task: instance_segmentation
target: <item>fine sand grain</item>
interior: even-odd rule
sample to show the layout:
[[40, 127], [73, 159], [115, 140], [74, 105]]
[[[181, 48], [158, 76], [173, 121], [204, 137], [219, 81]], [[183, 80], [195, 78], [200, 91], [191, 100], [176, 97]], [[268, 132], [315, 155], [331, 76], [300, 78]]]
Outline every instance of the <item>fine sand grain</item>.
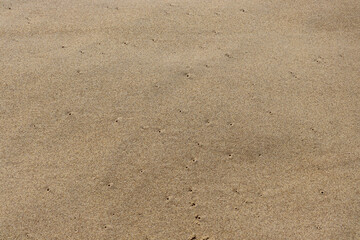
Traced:
[[360, 0], [173, 0], [2, 0], [0, 7], [0, 240], [7, 240], [220, 240], [320, 240], [360, 240]]

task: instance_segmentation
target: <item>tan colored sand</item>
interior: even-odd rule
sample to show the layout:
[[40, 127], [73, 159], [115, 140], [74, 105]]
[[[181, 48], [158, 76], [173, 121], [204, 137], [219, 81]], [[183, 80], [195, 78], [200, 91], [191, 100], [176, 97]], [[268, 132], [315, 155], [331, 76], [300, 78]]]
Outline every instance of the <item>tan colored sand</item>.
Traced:
[[55, 0], [6, 0], [0, 2], [0, 227], [0, 239], [62, 240], [67, 239], [173, 240], [310, 239], [360, 239], [360, 4], [357, 0], [271, 0], [184, 1], [136, 0]]

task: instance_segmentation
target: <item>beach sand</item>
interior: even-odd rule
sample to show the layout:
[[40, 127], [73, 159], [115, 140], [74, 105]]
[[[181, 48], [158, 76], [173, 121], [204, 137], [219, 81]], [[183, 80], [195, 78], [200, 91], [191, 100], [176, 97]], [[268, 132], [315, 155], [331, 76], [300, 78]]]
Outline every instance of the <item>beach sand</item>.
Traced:
[[35, 1], [4, 0], [0, 5], [0, 239], [62, 240], [66, 239], [143, 240], [217, 240], [360, 239], [360, 2], [356, 0], [268, 0], [211, 0], [207, 1], [129, 0], [73, 0]]

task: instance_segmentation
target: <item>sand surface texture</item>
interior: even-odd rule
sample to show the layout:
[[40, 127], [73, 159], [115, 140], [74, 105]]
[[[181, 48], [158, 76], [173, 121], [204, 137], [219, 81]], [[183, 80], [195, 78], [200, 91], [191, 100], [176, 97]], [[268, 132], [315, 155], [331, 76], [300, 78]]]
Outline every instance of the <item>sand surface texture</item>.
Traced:
[[329, 239], [339, 240], [360, 239], [360, 1], [356, 0], [208, 0], [188, 1], [146, 0], [3, 0], [0, 4], [0, 239], [64, 240], [68, 239], [89, 240], [242, 240]]

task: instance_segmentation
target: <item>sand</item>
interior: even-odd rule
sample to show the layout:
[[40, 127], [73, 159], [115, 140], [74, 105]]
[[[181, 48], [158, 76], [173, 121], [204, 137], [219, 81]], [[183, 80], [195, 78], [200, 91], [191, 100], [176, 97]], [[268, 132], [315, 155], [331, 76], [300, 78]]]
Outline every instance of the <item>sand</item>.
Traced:
[[153, 0], [53, 0], [6, 0], [0, 3], [0, 239], [62, 240], [66, 239], [143, 240], [211, 240], [360, 239], [360, 2], [356, 0], [268, 0], [183, 1]]

